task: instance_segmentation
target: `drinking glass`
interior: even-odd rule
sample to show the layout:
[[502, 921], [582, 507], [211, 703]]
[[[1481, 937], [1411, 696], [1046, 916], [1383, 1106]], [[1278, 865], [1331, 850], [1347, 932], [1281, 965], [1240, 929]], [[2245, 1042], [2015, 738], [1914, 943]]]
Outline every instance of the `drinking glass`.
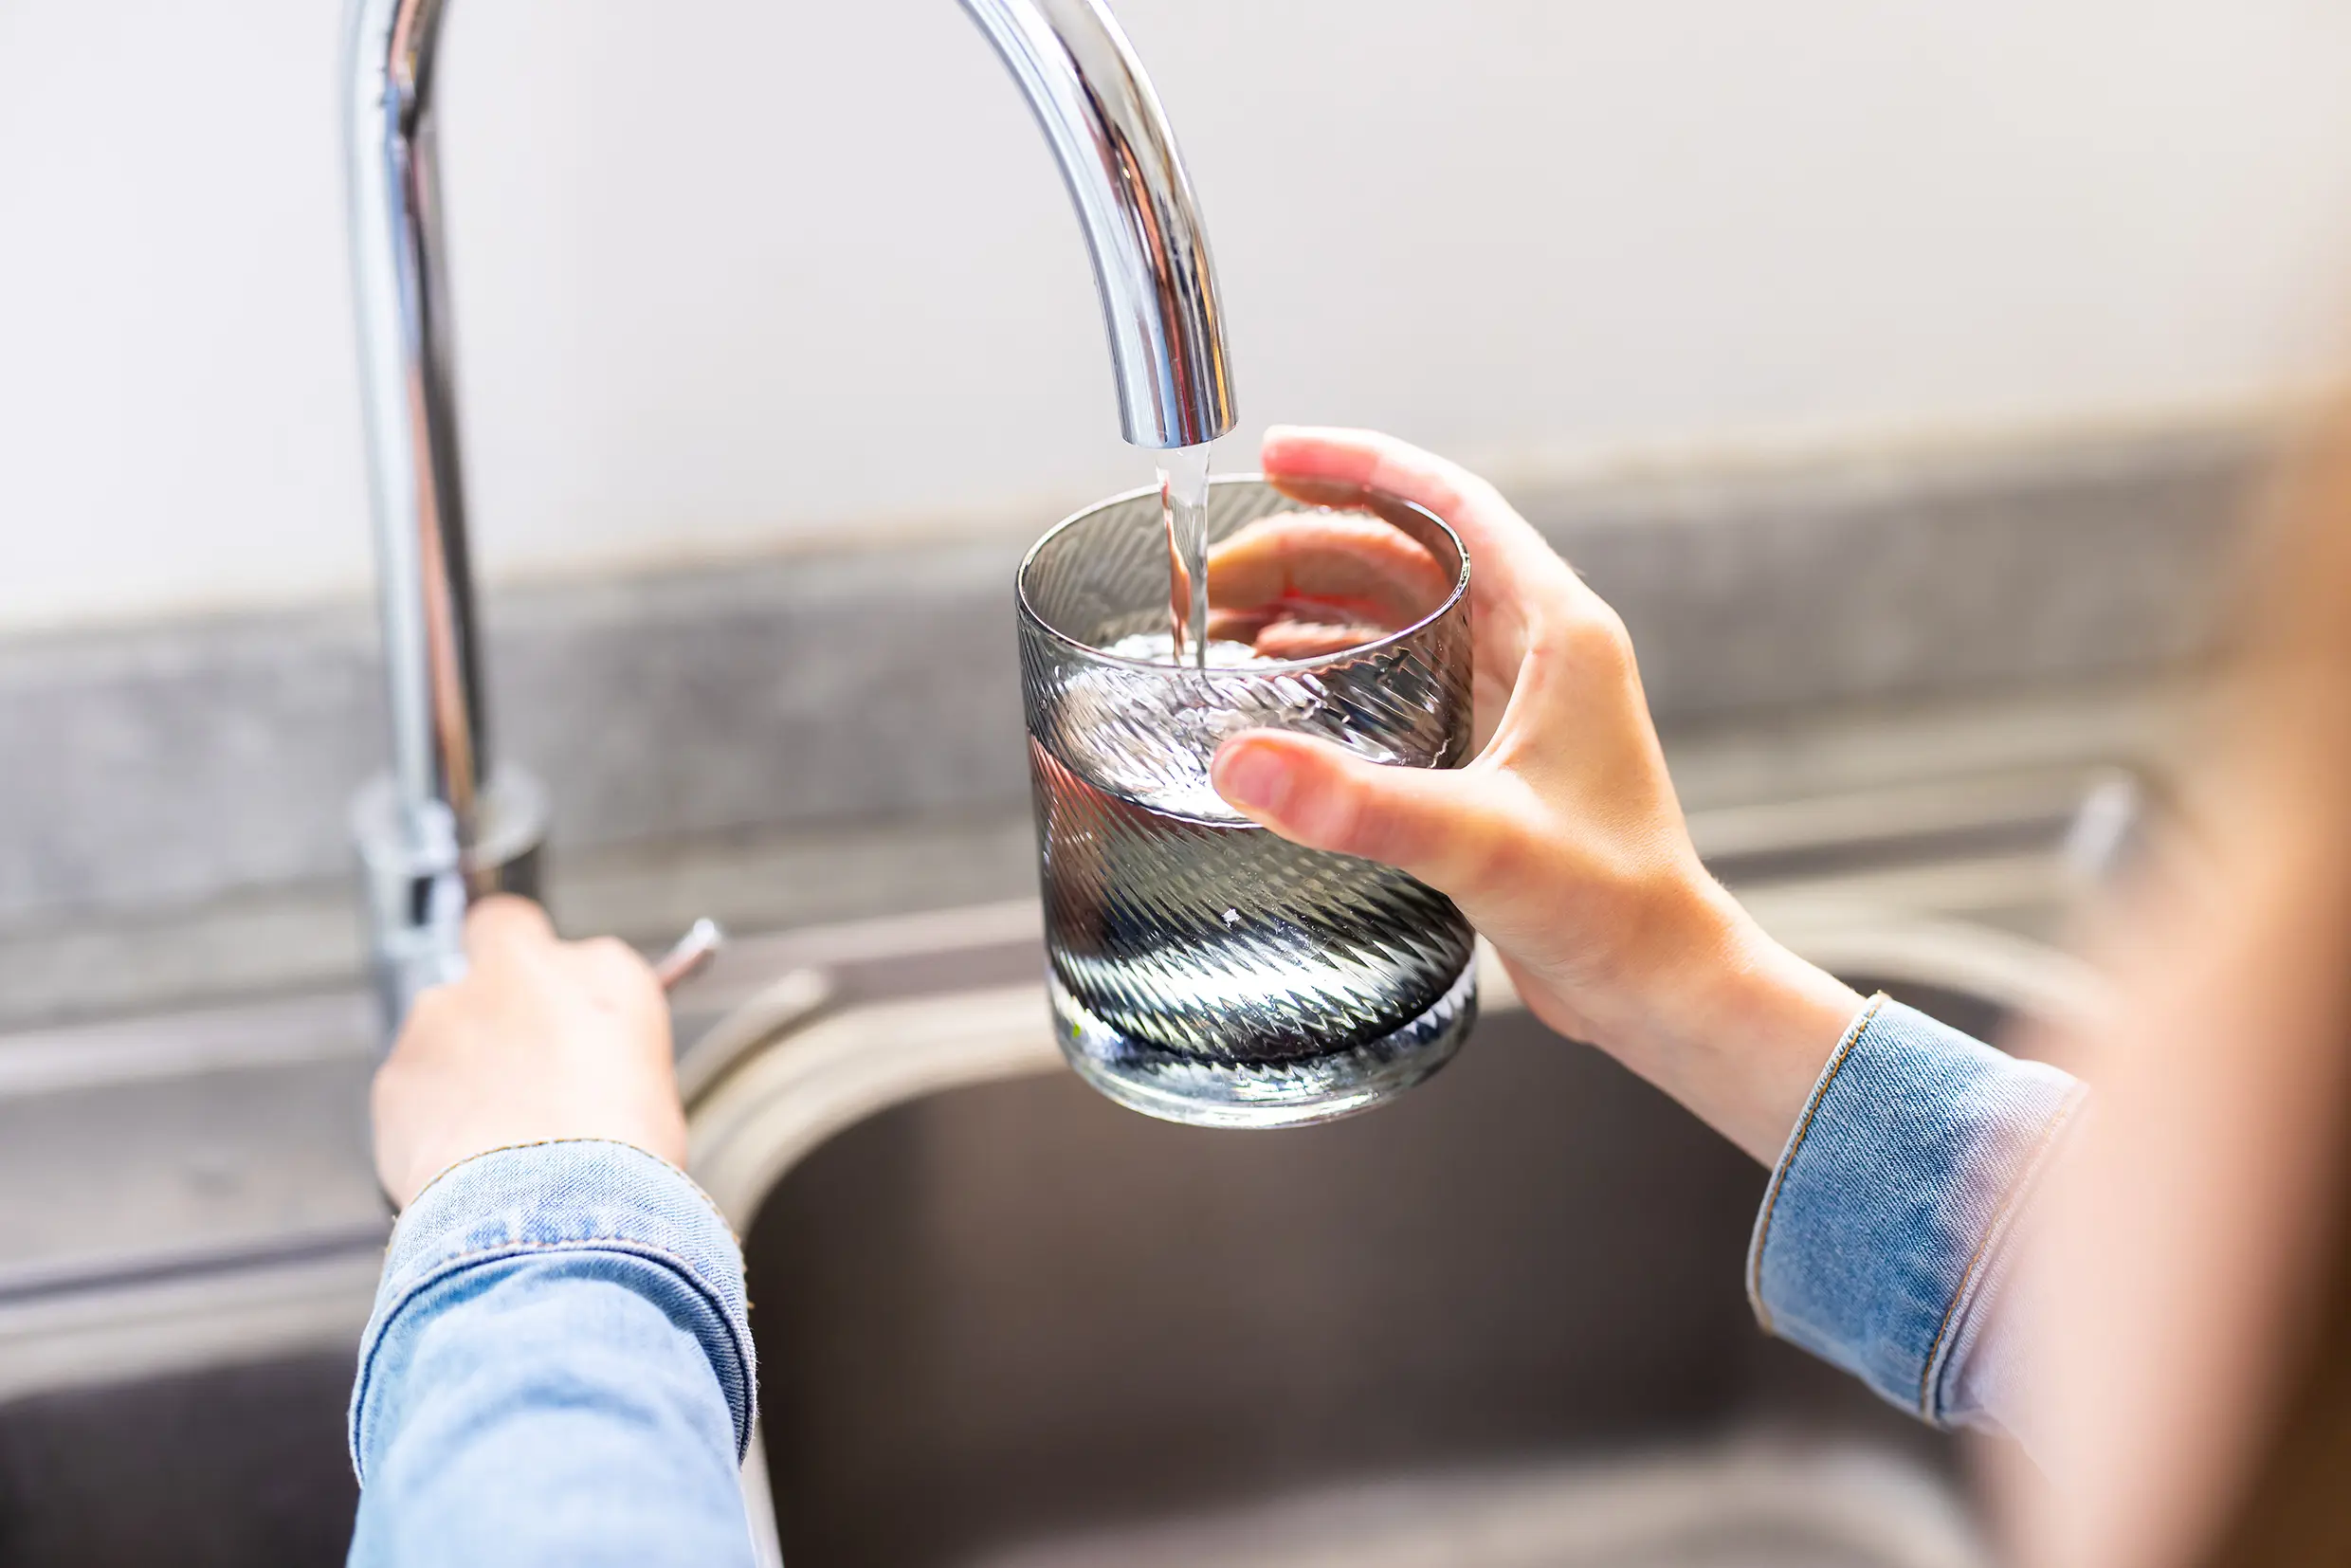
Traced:
[[1164, 1120], [1212, 1126], [1268, 1127], [1321, 1121], [1369, 1108], [1427, 1078], [1455, 1053], [1475, 1020], [1473, 933], [1451, 901], [1399, 871], [1369, 861], [1295, 847], [1230, 808], [1210, 783], [1210, 762], [1225, 738], [1259, 727], [1315, 734], [1382, 764], [1459, 767], [1470, 749], [1469, 561], [1457, 535], [1425, 508], [1380, 491], [1316, 484], [1304, 501], [1252, 475], [1213, 481], [1207, 508], [1212, 642], [1207, 668], [1170, 659], [1170, 550], [1157, 488], [1119, 496], [1065, 520], [1033, 547], [1019, 569], [1017, 618], [1048, 938], [1049, 995], [1061, 1048], [1079, 1074], [1116, 1102]]

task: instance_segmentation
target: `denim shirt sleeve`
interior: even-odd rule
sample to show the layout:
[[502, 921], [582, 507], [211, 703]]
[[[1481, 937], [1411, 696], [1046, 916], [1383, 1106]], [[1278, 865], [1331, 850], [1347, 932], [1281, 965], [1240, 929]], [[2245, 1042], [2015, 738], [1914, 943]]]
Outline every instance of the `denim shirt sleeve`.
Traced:
[[1934, 1424], [2017, 1431], [2016, 1395], [2031, 1338], [1997, 1309], [2007, 1283], [2009, 1246], [2037, 1179], [2083, 1103], [2083, 1086], [2059, 1069], [2013, 1058], [1880, 994], [1855, 1020], [1826, 1066], [1771, 1178], [1754, 1231], [1747, 1270], [1751, 1300], [1762, 1327], [1854, 1374], [1884, 1397]]
[[748, 1565], [756, 1560], [738, 1476], [753, 1424], [756, 1378], [739, 1250], [721, 1216], [688, 1177], [626, 1143], [579, 1140], [497, 1150], [451, 1168], [417, 1196], [396, 1227], [361, 1350], [349, 1419], [350, 1449], [363, 1489], [351, 1562], [370, 1568], [460, 1564]]

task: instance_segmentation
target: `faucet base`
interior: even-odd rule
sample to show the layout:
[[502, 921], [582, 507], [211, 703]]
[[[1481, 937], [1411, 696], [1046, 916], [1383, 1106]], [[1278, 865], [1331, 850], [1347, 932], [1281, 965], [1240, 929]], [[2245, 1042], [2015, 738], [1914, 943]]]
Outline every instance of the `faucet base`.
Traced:
[[470, 845], [460, 844], [453, 813], [437, 802], [422, 812], [403, 808], [391, 776], [378, 776], [361, 789], [353, 801], [350, 820], [365, 881], [373, 978], [380, 1006], [386, 1049], [417, 995], [429, 987], [460, 978], [465, 972], [462, 925], [473, 901], [502, 891], [538, 898], [542, 857], [550, 816], [547, 791], [529, 771], [507, 764], [494, 772], [479, 801], [477, 830]]

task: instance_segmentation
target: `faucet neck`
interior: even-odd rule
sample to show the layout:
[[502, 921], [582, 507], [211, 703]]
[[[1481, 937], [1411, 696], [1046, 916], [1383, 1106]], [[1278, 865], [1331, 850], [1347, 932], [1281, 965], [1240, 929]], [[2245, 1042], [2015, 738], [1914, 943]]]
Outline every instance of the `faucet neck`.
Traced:
[[444, 0], [354, 0], [351, 16], [351, 95], [348, 106], [349, 210], [362, 392], [397, 799], [418, 815], [411, 827], [421, 842], [437, 830], [432, 805], [447, 807], [461, 843], [472, 838], [489, 766], [463, 479], [432, 82]]
[[[534, 893], [547, 814], [544, 793], [516, 768], [491, 768], [465, 515], [432, 84], [446, 0], [349, 0], [347, 135], [350, 231], [392, 750], [392, 778], [362, 796], [354, 822], [370, 882], [377, 974], [393, 1028], [416, 991], [461, 967], [463, 909], [469, 900], [495, 889]], [[1235, 422], [1217, 283], [1195, 197], [1151, 82], [1103, 0], [963, 0], [1023, 89], [1061, 167], [1095, 266], [1126, 440], [1148, 448], [1195, 445], [1228, 432]]]

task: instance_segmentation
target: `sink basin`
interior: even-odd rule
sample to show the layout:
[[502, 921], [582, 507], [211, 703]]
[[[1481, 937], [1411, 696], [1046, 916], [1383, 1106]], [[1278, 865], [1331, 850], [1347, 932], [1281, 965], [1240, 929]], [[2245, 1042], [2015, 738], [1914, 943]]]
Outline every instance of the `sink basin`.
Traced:
[[[1034, 906], [967, 913], [736, 955], [767, 989], [714, 979], [709, 1007], [778, 1008], [775, 1029], [714, 1027], [687, 1048], [697, 1174], [745, 1238], [766, 1412], [760, 1459], [745, 1477], [756, 1521], [792, 1568], [1008, 1568], [1081, 1562], [1438, 1564], [1490, 1568], [1668, 1562], [1964, 1568], [1986, 1561], [1960, 1478], [1959, 1445], [1756, 1327], [1743, 1293], [1743, 1253], [1767, 1173], [1607, 1058], [1550, 1034], [1486, 968], [1485, 1013], [1460, 1059], [1422, 1088], [1362, 1119], [1279, 1133], [1223, 1133], [1151, 1122], [1098, 1098], [1066, 1071], [1043, 1026]], [[1691, 820], [1703, 852], [1775, 934], [1866, 992], [1882, 988], [1975, 1034], [1996, 1036], [2011, 1013], [2061, 1014], [2087, 1000], [2087, 975], [2049, 945], [2072, 884], [2061, 841], [2090, 775], [2076, 768], [1740, 806], [1736, 790]]]
[[[1955, 1445], [1753, 1325], [1740, 1266], [1766, 1172], [1603, 1056], [1556, 1037], [1503, 994], [1457, 1063], [1398, 1103], [1355, 1121], [1274, 1134], [1212, 1132], [1154, 1122], [1111, 1105], [1057, 1067], [1036, 1017], [1032, 944], [962, 953], [954, 987], [930, 1000], [855, 1007], [795, 1039], [811, 1067], [787, 1090], [755, 1082], [789, 1050], [717, 1092], [699, 1124], [715, 1193], [746, 1228], [777, 1541], [792, 1568], [1150, 1562], [1969, 1564], [1982, 1562], [1959, 1488]], [[1903, 980], [1888, 988], [1968, 1029], [1996, 1028], [1998, 1001]], [[765, 1170], [742, 1161], [754, 1101], [791, 1107]], [[891, 1103], [883, 1062], [897, 1053], [921, 1091]], [[1034, 1044], [991, 1046], [996, 1009]], [[925, 1031], [967, 1042], [955, 1077]]]

